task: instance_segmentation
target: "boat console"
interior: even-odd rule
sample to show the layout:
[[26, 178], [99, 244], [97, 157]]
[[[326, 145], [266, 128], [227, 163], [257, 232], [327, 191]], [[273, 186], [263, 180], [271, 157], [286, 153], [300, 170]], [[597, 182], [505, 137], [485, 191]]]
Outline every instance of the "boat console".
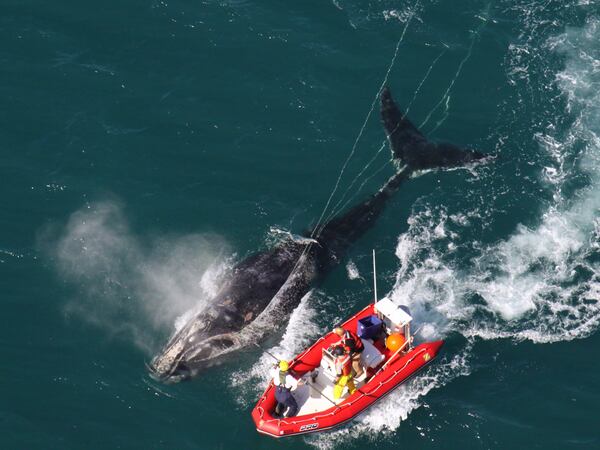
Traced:
[[405, 339], [410, 342], [410, 323], [413, 319], [408, 312], [408, 308], [404, 306], [398, 305], [388, 298], [385, 297], [375, 303], [374, 310], [376, 314], [382, 321], [387, 334], [398, 333], [404, 335]]
[[[369, 339], [361, 339], [365, 348], [361, 354], [361, 365], [366, 368], [376, 368], [385, 359], [385, 355], [378, 350]], [[335, 361], [335, 357], [331, 352], [332, 348], [322, 348], [322, 356], [320, 364], [321, 369], [320, 372], [323, 373], [332, 383], [336, 378]], [[356, 379], [357, 382], [363, 381], [366, 376], [366, 370], [363, 377]]]

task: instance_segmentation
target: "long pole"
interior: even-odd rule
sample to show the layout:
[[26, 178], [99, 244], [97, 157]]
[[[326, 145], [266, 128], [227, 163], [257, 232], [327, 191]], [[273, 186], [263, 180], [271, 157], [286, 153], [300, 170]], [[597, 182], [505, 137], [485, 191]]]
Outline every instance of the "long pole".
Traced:
[[378, 301], [377, 290], [376, 271], [376, 264], [375, 251], [373, 248], [373, 271], [374, 291], [374, 301], [375, 303]]

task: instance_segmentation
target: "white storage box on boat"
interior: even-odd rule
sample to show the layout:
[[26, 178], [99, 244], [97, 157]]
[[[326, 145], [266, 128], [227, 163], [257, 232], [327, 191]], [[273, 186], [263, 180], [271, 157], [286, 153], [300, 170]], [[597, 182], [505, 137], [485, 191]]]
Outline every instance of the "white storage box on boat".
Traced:
[[361, 355], [361, 363], [363, 367], [374, 368], [378, 366], [386, 358], [370, 341], [362, 339], [364, 349]]
[[374, 308], [375, 311], [384, 323], [388, 331], [388, 333], [403, 332], [403, 328], [413, 319], [406, 311], [386, 297], [385, 297], [375, 303]]

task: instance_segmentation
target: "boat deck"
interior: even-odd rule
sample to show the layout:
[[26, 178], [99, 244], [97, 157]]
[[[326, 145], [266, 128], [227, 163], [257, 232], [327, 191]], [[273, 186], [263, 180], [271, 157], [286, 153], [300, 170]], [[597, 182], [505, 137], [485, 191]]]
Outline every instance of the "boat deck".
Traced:
[[[334, 399], [334, 388], [336, 376], [333, 367], [333, 361], [324, 357], [321, 361], [320, 367], [315, 371], [305, 375], [306, 384], [299, 386], [292, 394], [296, 400], [299, 406], [299, 411], [297, 415], [307, 415], [326, 410], [337, 404], [341, 403], [349, 397], [349, 393], [347, 387], [344, 388], [342, 395], [338, 400]], [[379, 365], [386, 359], [386, 355], [369, 340], [363, 340], [365, 349], [361, 355], [362, 366], [367, 368], [360, 377], [354, 379], [355, 386], [358, 389], [365, 384], [369, 375], [375, 367]]]
[[[309, 379], [306, 384], [297, 388], [293, 393], [293, 395], [297, 402], [300, 408], [297, 416], [312, 414], [329, 409], [333, 406], [343, 402], [350, 395], [346, 387], [340, 399], [334, 400], [334, 388], [333, 379], [322, 385], [323, 381], [318, 378], [313, 382]], [[355, 385], [357, 389], [364, 385], [366, 380], [366, 373], [359, 378], [355, 379]]]

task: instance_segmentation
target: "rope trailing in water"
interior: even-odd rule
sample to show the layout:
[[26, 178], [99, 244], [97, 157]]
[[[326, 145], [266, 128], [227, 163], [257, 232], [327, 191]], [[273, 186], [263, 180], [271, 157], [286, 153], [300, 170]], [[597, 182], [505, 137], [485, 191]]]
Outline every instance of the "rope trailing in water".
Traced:
[[[419, 129], [422, 129], [430, 119], [433, 113], [445, 102], [446, 106], [443, 118], [438, 121], [433, 129], [427, 134], [431, 134], [436, 131], [439, 126], [445, 121], [448, 116], [448, 112], [450, 97], [450, 93], [461, 72], [464, 65], [470, 58], [476, 41], [487, 22], [486, 19], [481, 18], [482, 23], [473, 34], [469, 48], [469, 49], [465, 57], [460, 62], [456, 72], [448, 87], [437, 104], [433, 108], [426, 117], [424, 121], [420, 124]], [[488, 4], [486, 8], [486, 17], [489, 12], [490, 4]]]
[[413, 10], [406, 22], [402, 33], [395, 47], [393, 55], [382, 82], [375, 95], [368, 113], [364, 120], [350, 152], [344, 163], [336, 181], [335, 185], [316, 224], [311, 233], [311, 238], [318, 237], [320, 232], [319, 227], [339, 186], [342, 177], [349, 163], [356, 151], [359, 142], [363, 134], [367, 124], [372, 114], [379, 97], [389, 78], [389, 75], [395, 64], [399, 51], [400, 46], [403, 40], [407, 30], [415, 14], [414, 10], [418, 7], [420, 0], [417, 0], [412, 8]]
[[[383, 170], [392, 160], [387, 160], [384, 165], [371, 175], [367, 177], [353, 195], [349, 198], [340, 206], [339, 206], [351, 189], [365, 172], [377, 158], [386, 146], [387, 142], [387, 138], [382, 141], [378, 150], [374, 156], [358, 174], [344, 193], [341, 199], [334, 206], [332, 211], [328, 216], [325, 221], [326, 222], [345, 209], [350, 202], [362, 191], [362, 189], [367, 182]], [[445, 54], [448, 48], [447, 44], [443, 44], [446, 48], [436, 57], [430, 65], [425, 75], [417, 87], [410, 102], [409, 103], [403, 116], [407, 116], [414, 102], [424, 83], [428, 78], [433, 68], [441, 57]]]
[[[381, 93], [387, 82], [390, 74], [395, 64], [401, 43], [402, 43], [407, 30], [412, 20], [415, 15], [415, 11], [421, 0], [416, 0], [411, 13], [407, 20], [401, 35], [395, 47], [393, 55], [382, 82], [374, 98], [369, 111], [362, 125], [358, 135], [348, 156], [345, 161], [339, 174], [333, 189], [319, 218], [310, 235], [310, 238], [317, 239], [322, 231], [321, 223], [338, 188], [341, 180], [349, 162], [353, 156], [360, 140], [362, 136], [367, 123], [370, 118]], [[312, 247], [313, 243], [309, 243], [303, 250], [295, 265], [292, 269], [288, 278], [294, 274], [304, 257]]]

